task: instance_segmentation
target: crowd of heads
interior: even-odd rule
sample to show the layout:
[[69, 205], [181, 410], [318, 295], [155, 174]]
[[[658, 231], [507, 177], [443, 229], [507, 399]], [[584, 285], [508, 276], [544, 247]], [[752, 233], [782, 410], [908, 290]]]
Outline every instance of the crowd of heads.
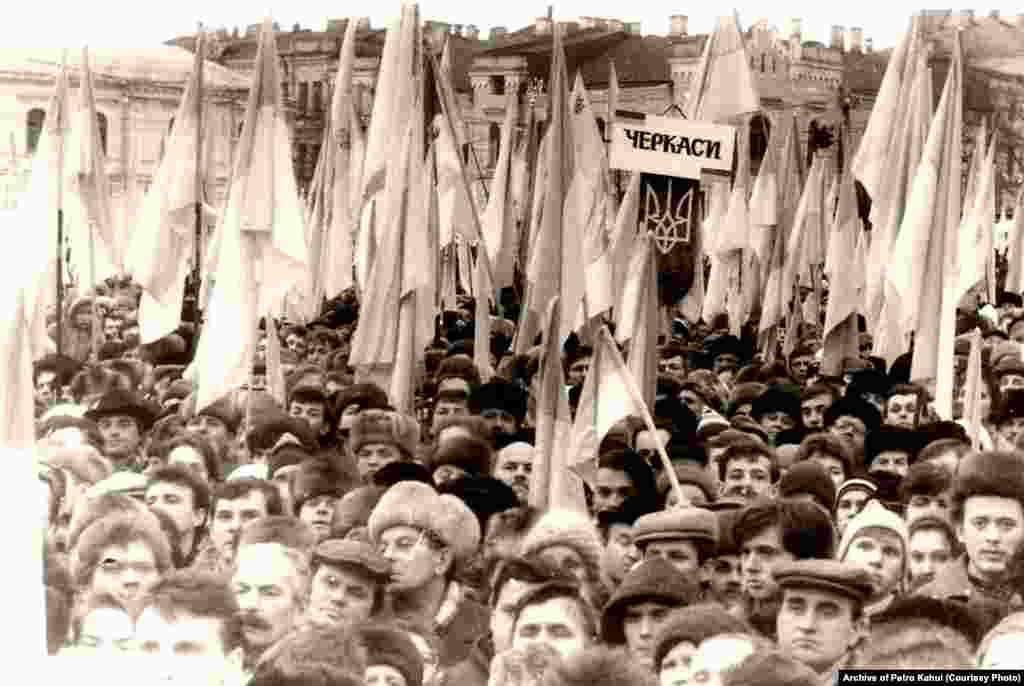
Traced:
[[[939, 418], [929, 386], [911, 383], [911, 352], [886, 366], [863, 333], [859, 357], [845, 359], [841, 377], [821, 374], [821, 327], [802, 326], [768, 356], [755, 345], [756, 328], [676, 321], [658, 343], [659, 371], [650, 418], [626, 416], [592, 447], [558, 458], [584, 486], [585, 504], [538, 509], [536, 471], [549, 467], [536, 438], [542, 362], [540, 341], [513, 355], [513, 322], [493, 315], [489, 367], [475, 365], [471, 301], [443, 315], [415, 380], [415, 408], [399, 413], [378, 380], [349, 367], [350, 338], [358, 322], [358, 303], [350, 293], [328, 302], [320, 319], [299, 326], [265, 319], [250, 382], [205, 407], [197, 407], [192, 361], [196, 332], [188, 323], [158, 341], [139, 343], [137, 287], [115, 282], [69, 307], [63, 329], [64, 352], [35, 362], [38, 478], [47, 495], [43, 516], [48, 648], [51, 654], [153, 657], [150, 678], [193, 684], [356, 684], [398, 686], [543, 683], [757, 686], [822, 684], [842, 668], [1022, 668], [1015, 642], [1024, 634], [1021, 557], [1024, 530], [1024, 379], [1018, 302], [1008, 299], [1001, 324], [985, 329], [981, 392], [967, 393], [966, 348], [958, 341], [955, 416]], [[594, 377], [592, 348], [574, 333], [563, 347], [564, 391], [574, 414]]]

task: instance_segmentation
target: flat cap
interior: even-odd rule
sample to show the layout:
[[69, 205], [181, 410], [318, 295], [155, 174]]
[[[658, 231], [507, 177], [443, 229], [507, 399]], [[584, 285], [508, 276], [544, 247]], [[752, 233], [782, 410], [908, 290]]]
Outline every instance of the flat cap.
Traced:
[[642, 516], [634, 522], [633, 535], [635, 543], [643, 543], [655, 540], [670, 538], [691, 539], [706, 541], [713, 546], [717, 544], [718, 535], [717, 522], [714, 512], [703, 508], [687, 507], [659, 511]]
[[854, 564], [827, 559], [807, 559], [788, 562], [779, 565], [772, 571], [780, 588], [813, 588], [838, 594], [863, 604], [872, 594], [872, 584], [868, 573], [862, 568]]
[[372, 545], [358, 540], [333, 538], [321, 542], [314, 550], [313, 559], [321, 564], [332, 565], [350, 565], [366, 571], [368, 575], [379, 581], [385, 581], [390, 571], [390, 565], [386, 559], [382, 557]]

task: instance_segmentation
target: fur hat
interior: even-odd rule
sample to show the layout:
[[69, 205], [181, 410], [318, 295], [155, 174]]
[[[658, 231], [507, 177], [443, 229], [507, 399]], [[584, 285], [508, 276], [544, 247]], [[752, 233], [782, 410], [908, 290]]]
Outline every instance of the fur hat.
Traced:
[[213, 417], [223, 422], [231, 434], [235, 434], [242, 419], [241, 413], [239, 413], [230, 395], [226, 395], [215, 402], [199, 410], [195, 415], [200, 416], [206, 415]]
[[992, 451], [969, 454], [962, 459], [958, 467], [953, 486], [952, 508], [955, 522], [960, 519], [964, 503], [972, 496], [994, 496], [1017, 500], [1024, 505], [1024, 459], [1019, 452], [1007, 452]]
[[759, 397], [765, 393], [768, 387], [764, 384], [757, 382], [745, 382], [736, 384], [732, 391], [729, 403], [729, 416], [735, 413], [736, 408], [746, 404], [753, 404]]
[[349, 405], [357, 405], [360, 411], [368, 409], [387, 409], [389, 405], [387, 394], [377, 385], [370, 383], [364, 383], [350, 386], [339, 391], [333, 396], [334, 409], [339, 416]]
[[587, 578], [593, 580], [600, 578], [601, 560], [603, 549], [600, 537], [592, 521], [585, 515], [569, 510], [549, 510], [537, 521], [521, 542], [521, 555], [526, 556], [535, 555], [552, 546], [563, 545], [575, 550], [581, 557], [587, 570]]
[[494, 377], [488, 382], [475, 388], [469, 396], [469, 406], [471, 414], [480, 415], [484, 410], [493, 409], [499, 409], [507, 412], [520, 421], [525, 417], [527, 409], [527, 393], [517, 385], [499, 377]]
[[481, 531], [485, 531], [488, 520], [493, 515], [519, 505], [518, 497], [513, 489], [502, 481], [489, 477], [464, 477], [447, 482], [438, 489], [440, 493], [454, 496], [460, 499], [477, 516]]
[[343, 537], [354, 528], [366, 526], [372, 512], [387, 489], [379, 486], [362, 486], [346, 493], [337, 504], [335, 509], [334, 530], [337, 537]]
[[447, 357], [441, 362], [436, 375], [436, 380], [439, 386], [443, 380], [454, 377], [461, 378], [468, 382], [471, 388], [480, 384], [480, 375], [472, 358], [468, 355], [461, 353], [457, 353]]
[[801, 404], [799, 388], [795, 386], [786, 384], [772, 384], [759, 396], [752, 403], [751, 417], [759, 421], [762, 416], [771, 412], [783, 412], [792, 418], [799, 425], [801, 421]]
[[679, 643], [691, 643], [698, 647], [703, 641], [718, 635], [730, 633], [748, 633], [753, 631], [746, 622], [731, 615], [725, 607], [716, 603], [707, 602], [688, 606], [674, 611], [660, 628], [655, 638], [654, 661], [655, 671], [660, 672], [662, 662], [667, 654]]
[[429, 468], [433, 470], [445, 465], [450, 465], [461, 468], [467, 473], [477, 476], [489, 475], [492, 456], [491, 445], [481, 439], [458, 436], [444, 442], [437, 446], [431, 458]]
[[113, 415], [122, 415], [134, 418], [139, 424], [140, 433], [149, 430], [156, 417], [156, 411], [133, 392], [118, 389], [114, 389], [102, 395], [85, 414], [85, 418], [97, 423], [101, 418]]
[[871, 463], [880, 453], [889, 451], [904, 452], [908, 455], [908, 463], [912, 463], [925, 444], [926, 437], [919, 432], [893, 426], [885, 425], [868, 433], [865, 445], [865, 466], [869, 467]]
[[393, 626], [384, 624], [363, 625], [358, 631], [360, 639], [367, 652], [367, 666], [387, 665], [397, 670], [405, 679], [406, 686], [422, 686], [424, 673], [423, 657], [407, 633]]
[[352, 426], [349, 441], [350, 448], [353, 454], [357, 453], [364, 445], [376, 443], [394, 445], [410, 459], [414, 456], [420, 437], [420, 428], [415, 419], [393, 411], [379, 410], [363, 410], [356, 418]]
[[419, 462], [394, 461], [387, 464], [375, 472], [372, 479], [372, 484], [386, 489], [402, 481], [418, 481], [433, 486], [434, 482], [431, 471]]
[[825, 427], [829, 427], [838, 419], [843, 416], [851, 416], [860, 419], [865, 425], [867, 432], [875, 431], [881, 425], [882, 417], [877, 408], [859, 397], [845, 396], [833, 404], [825, 411], [824, 423]]
[[251, 426], [246, 436], [249, 446], [253, 449], [259, 451], [269, 450], [275, 447], [283, 435], [290, 434], [296, 438], [300, 446], [308, 450], [316, 447], [317, 442], [308, 422], [289, 415], [282, 411], [275, 408], [271, 411], [253, 415]]
[[801, 493], [808, 493], [815, 497], [829, 512], [834, 509], [836, 498], [836, 488], [834, 483], [823, 467], [814, 460], [805, 460], [790, 467], [782, 477], [779, 483], [779, 497], [789, 497]]
[[671, 607], [684, 607], [696, 601], [701, 590], [694, 576], [681, 575], [672, 564], [660, 557], [646, 560], [631, 570], [625, 577], [604, 609], [601, 619], [601, 641], [613, 645], [619, 645], [625, 643], [623, 624], [624, 614], [629, 606], [644, 602], [661, 602]]
[[477, 518], [469, 508], [455, 496], [439, 494], [427, 484], [414, 481], [405, 481], [394, 485], [383, 495], [371, 514], [368, 522], [371, 538], [377, 542], [385, 530], [395, 526], [407, 526], [431, 532], [453, 551], [456, 568], [460, 568], [474, 555], [481, 539], [481, 532]]

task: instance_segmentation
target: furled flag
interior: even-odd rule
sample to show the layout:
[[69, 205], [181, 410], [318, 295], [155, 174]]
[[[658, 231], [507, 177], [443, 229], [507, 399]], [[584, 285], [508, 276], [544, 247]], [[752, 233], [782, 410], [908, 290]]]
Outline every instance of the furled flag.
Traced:
[[903, 34], [899, 43], [889, 59], [868, 123], [853, 161], [852, 169], [855, 178], [861, 182], [868, 194], [875, 200], [883, 189], [883, 179], [887, 172], [886, 167], [891, 164], [893, 146], [898, 130], [900, 96], [911, 86], [911, 81], [905, 80], [912, 43], [919, 17], [914, 16], [908, 31]]
[[307, 252], [304, 239], [303, 210], [296, 187], [291, 154], [291, 138], [280, 90], [282, 81], [272, 23], [268, 17], [262, 25], [244, 125], [237, 150], [233, 180], [221, 225], [216, 270], [217, 280], [211, 293], [208, 314], [194, 365], [198, 378], [197, 411], [248, 382], [253, 365], [259, 316], [268, 313], [273, 315], [289, 289], [305, 281]]
[[32, 171], [28, 187], [19, 199], [16, 217], [19, 225], [40, 227], [41, 230], [26, 232], [18, 238], [18, 262], [26, 266], [23, 283], [16, 280], [10, 282], [25, 287], [25, 313], [29, 319], [32, 359], [39, 359], [56, 348], [47, 335], [46, 312], [57, 304], [57, 291], [58, 213], [63, 210], [65, 202], [65, 179], [68, 159], [66, 152], [70, 134], [70, 112], [66, 63], [62, 60], [32, 164]]
[[1009, 292], [1018, 293], [1024, 292], [1024, 185], [1018, 192], [1014, 208], [1013, 223], [1009, 233], [1010, 244], [1007, 253], [1008, 269], [1005, 284], [1005, 290]]
[[629, 342], [628, 369], [632, 374], [642, 399], [649, 407], [653, 407], [656, 395], [658, 358], [657, 339], [660, 332], [657, 279], [657, 253], [652, 235], [645, 233], [636, 237], [621, 294], [621, 299], [616, 309], [616, 335], [618, 342]]
[[[506, 112], [499, 143], [499, 153], [491, 184], [488, 202], [481, 221], [486, 252], [493, 269], [493, 289], [502, 288], [513, 284], [515, 260], [518, 251], [516, 227], [511, 184], [514, 133], [518, 114], [518, 92], [510, 91], [506, 100]], [[461, 189], [462, 185], [461, 169], [458, 177], [453, 180]]]
[[582, 479], [569, 469], [571, 457], [572, 421], [561, 356], [562, 344], [558, 334], [561, 319], [559, 298], [556, 294], [550, 301], [545, 318], [543, 351], [540, 371], [540, 388], [536, 412], [536, 449], [528, 503], [541, 511], [564, 509], [587, 513]]
[[124, 260], [114, 236], [114, 221], [111, 206], [111, 193], [95, 100], [92, 75], [87, 48], [83, 48], [81, 82], [77, 104], [72, 118], [71, 139], [67, 148], [67, 172], [70, 178], [66, 207], [73, 269], [78, 275], [79, 287], [83, 289], [94, 287], [108, 277], [123, 272]]
[[829, 297], [823, 334], [823, 355], [821, 367], [822, 374], [834, 377], [842, 377], [844, 357], [859, 357], [858, 323], [857, 316], [863, 300], [864, 273], [854, 267], [858, 261], [854, 259], [859, 247], [858, 242], [862, 229], [862, 223], [857, 211], [857, 202], [853, 176], [848, 162], [839, 181], [838, 194], [838, 206], [829, 240], [825, 269], [829, 284]]
[[[140, 341], [147, 344], [170, 334], [179, 326], [184, 292], [185, 279], [195, 255], [196, 203], [202, 203], [203, 164], [199, 150], [204, 146], [200, 139], [202, 47], [197, 49], [196, 66], [185, 88], [174, 122], [165, 154], [139, 212], [139, 225], [147, 227], [147, 231], [135, 231], [130, 244], [127, 262], [135, 279], [142, 287], [139, 314]], [[212, 208], [203, 205], [204, 219], [215, 220], [216, 216]]]
[[984, 382], [982, 364], [982, 336], [980, 328], [975, 328], [970, 335], [970, 345], [965, 380], [963, 416], [963, 421], [974, 450], [982, 450], [982, 439], [983, 423], [981, 393]]
[[[743, 261], [743, 252], [748, 246], [750, 232], [747, 193], [749, 186], [749, 165], [741, 162], [737, 167], [736, 177], [730, 192], [726, 183], [717, 182], [712, 191], [713, 197], [728, 191], [728, 199], [720, 226], [713, 227], [716, 238], [715, 247], [711, 254], [712, 264], [703, 314], [704, 321], [709, 322], [719, 313], [728, 313], [732, 327], [742, 325], [745, 316], [740, 285]], [[737, 160], [747, 161], [748, 126], [743, 126], [738, 129]], [[726, 187], [719, 189], [719, 185]]]
[[733, 15], [718, 16], [715, 32], [708, 38], [696, 75], [692, 92], [696, 95], [687, 102], [687, 118], [691, 120], [708, 121], [723, 121], [744, 113], [754, 113], [760, 109], [760, 101], [754, 82], [737, 15], [734, 11]]
[[23, 284], [29, 283], [33, 274], [25, 265], [18, 265], [17, 251], [7, 251], [7, 255], [0, 264], [11, 285], [3, 289], [0, 295], [0, 326], [4, 327], [0, 338], [0, 378], [4, 391], [0, 395], [0, 447], [31, 451], [35, 444], [33, 364], [29, 326], [29, 314], [26, 309], [27, 291]]
[[548, 147], [546, 159], [547, 169], [544, 188], [539, 190], [543, 195], [543, 208], [537, 233], [534, 237], [527, 277], [530, 285], [527, 310], [533, 313], [547, 312], [550, 301], [556, 297], [560, 297], [558, 338], [563, 341], [573, 329], [584, 287], [578, 273], [582, 262], [582, 227], [564, 221], [563, 213], [566, 196], [575, 166], [565, 59], [560, 31], [555, 31], [551, 72], [548, 89], [550, 100], [546, 138]]
[[960, 201], [962, 129], [962, 68], [959, 35], [954, 33], [952, 63], [940, 102], [932, 123], [894, 248], [893, 263], [902, 267], [887, 271], [887, 280], [892, 289], [887, 293], [899, 301], [900, 327], [906, 341], [914, 331], [915, 342], [910, 381], [934, 386], [935, 408], [940, 417], [949, 418], [951, 414], [953, 362], [953, 339], [955, 332], [955, 268], [956, 238], [961, 216]]
[[484, 205], [476, 203], [464, 178], [465, 152], [473, 149], [467, 144], [465, 126], [461, 119], [452, 84], [451, 43], [449, 38], [445, 44], [440, 65], [433, 73], [435, 80], [435, 88], [443, 105], [443, 110], [448, 118], [446, 122], [441, 114], [436, 117], [439, 140], [435, 149], [437, 160], [437, 185], [440, 240], [442, 246], [447, 246], [459, 237], [474, 243], [479, 240], [480, 214]]
[[277, 327], [273, 318], [268, 316], [266, 320], [267, 324], [266, 333], [266, 358], [265, 362], [266, 372], [266, 392], [277, 401], [282, 408], [286, 407], [286, 397], [285, 376], [281, 359], [281, 342], [277, 332]]
[[[957, 282], [953, 298], [957, 304], [969, 291], [984, 283], [985, 302], [995, 303], [994, 262], [994, 247], [993, 243], [996, 207], [995, 190], [996, 156], [998, 132], [994, 132], [986, 156], [978, 163], [977, 176], [973, 187], [968, 187], [970, 194], [964, 197], [965, 210], [963, 222], [958, 232], [958, 248], [956, 252]], [[979, 134], [979, 148], [975, 155], [984, 149], [984, 141], [980, 138], [984, 133], [984, 126]]]

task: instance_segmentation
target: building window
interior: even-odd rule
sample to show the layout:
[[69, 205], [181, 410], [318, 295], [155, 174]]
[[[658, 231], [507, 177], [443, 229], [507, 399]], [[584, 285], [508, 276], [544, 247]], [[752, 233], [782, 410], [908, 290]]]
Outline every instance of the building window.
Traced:
[[313, 82], [313, 98], [312, 111], [315, 113], [319, 113], [323, 111], [323, 84], [319, 81]]
[[761, 56], [761, 61], [760, 70], [763, 74], [766, 70], [766, 57], [763, 53]]
[[101, 150], [105, 155], [107, 152], [107, 129], [108, 125], [106, 116], [102, 112], [97, 112], [97, 123], [100, 140]]
[[505, 95], [505, 81], [503, 76], [491, 76], [490, 79], [491, 93], [494, 95]]
[[281, 85], [281, 91], [283, 100], [288, 100], [289, 96], [289, 83], [285, 80]]
[[45, 119], [45, 111], [40, 108], [34, 108], [28, 112], [26, 120], [26, 150], [29, 155], [34, 154], [40, 137], [42, 132]]
[[489, 146], [491, 158], [490, 165], [492, 167], [496, 165], [500, 152], [500, 135], [501, 137], [500, 127], [495, 123], [491, 123], [489, 126]]
[[766, 153], [770, 132], [770, 124], [765, 116], [758, 114], [751, 118], [750, 127], [750, 156], [752, 161], [760, 162]]
[[301, 82], [298, 87], [297, 105], [298, 109], [301, 113], [305, 113], [307, 108], [307, 103], [309, 95], [309, 84], [306, 82]]

